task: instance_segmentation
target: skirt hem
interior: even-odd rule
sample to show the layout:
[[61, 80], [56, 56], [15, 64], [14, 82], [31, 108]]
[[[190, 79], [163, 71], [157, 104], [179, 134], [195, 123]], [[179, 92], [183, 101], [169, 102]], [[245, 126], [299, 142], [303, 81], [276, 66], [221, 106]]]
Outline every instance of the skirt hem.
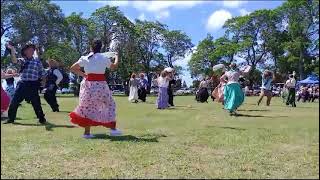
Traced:
[[71, 123], [79, 125], [80, 127], [95, 126], [103, 126], [108, 128], [112, 128], [112, 129], [116, 127], [116, 123], [115, 121], [103, 122], [99, 122], [92, 120], [88, 118], [82, 117], [76, 113], [75, 112], [71, 112], [69, 116], [70, 116], [71, 120], [70, 119]]

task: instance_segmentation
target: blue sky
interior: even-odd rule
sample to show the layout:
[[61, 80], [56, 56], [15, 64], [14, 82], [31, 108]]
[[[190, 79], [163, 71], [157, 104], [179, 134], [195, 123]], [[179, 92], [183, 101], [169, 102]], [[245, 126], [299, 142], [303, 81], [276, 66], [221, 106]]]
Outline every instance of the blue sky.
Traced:
[[[215, 39], [223, 35], [223, 30], [221, 27], [226, 20], [233, 17], [244, 15], [259, 9], [272, 9], [281, 5], [284, 1], [52, 1], [60, 6], [66, 16], [74, 12], [83, 12], [84, 17], [89, 17], [96, 9], [107, 5], [118, 6], [127, 18], [133, 21], [134, 19], [149, 20], [157, 20], [167, 25], [171, 30], [176, 29], [181, 30], [191, 37], [192, 41], [196, 46], [204, 37], [205, 39], [207, 33], [211, 33]], [[187, 63], [192, 55], [187, 55], [186, 58], [176, 63], [177, 64], [182, 66], [187, 69]], [[187, 70], [185, 70], [184, 73], [183, 78], [189, 86], [193, 83]]]

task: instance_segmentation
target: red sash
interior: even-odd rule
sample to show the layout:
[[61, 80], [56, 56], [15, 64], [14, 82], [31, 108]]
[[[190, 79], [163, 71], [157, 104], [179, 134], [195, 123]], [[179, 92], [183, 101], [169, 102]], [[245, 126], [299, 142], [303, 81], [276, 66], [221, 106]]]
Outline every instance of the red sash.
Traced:
[[105, 74], [89, 74], [86, 76], [86, 80], [91, 81], [106, 81], [106, 79]]

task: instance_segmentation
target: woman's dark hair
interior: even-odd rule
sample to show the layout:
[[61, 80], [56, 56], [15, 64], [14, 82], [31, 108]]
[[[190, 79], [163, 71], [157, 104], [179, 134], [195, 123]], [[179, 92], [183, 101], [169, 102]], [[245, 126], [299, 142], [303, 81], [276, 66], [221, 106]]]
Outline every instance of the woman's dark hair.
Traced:
[[[102, 46], [102, 41], [99, 39], [93, 39], [95, 40], [91, 41], [90, 45], [92, 50], [94, 54], [96, 53], [100, 53]], [[89, 57], [90, 58], [92, 55]]]

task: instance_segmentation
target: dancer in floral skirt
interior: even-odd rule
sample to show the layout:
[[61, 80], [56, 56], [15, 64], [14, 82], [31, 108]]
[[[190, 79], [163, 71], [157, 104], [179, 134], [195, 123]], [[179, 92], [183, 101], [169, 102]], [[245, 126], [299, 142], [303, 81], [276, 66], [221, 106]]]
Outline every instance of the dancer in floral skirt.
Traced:
[[[101, 40], [94, 40], [91, 44], [91, 53], [87, 56], [82, 56], [76, 63], [71, 66], [71, 71], [80, 76], [84, 77], [81, 83], [80, 89], [79, 100], [79, 104], [74, 111], [70, 113], [71, 122], [85, 128], [83, 138], [93, 138], [94, 136], [90, 134], [90, 126], [103, 126], [111, 129], [110, 135], [113, 136], [121, 135], [121, 131], [116, 129], [116, 105], [113, 99], [111, 90], [110, 90], [106, 81], [105, 72], [105, 68], [113, 69], [117, 68], [118, 64], [118, 54], [113, 52], [100, 53], [102, 45]], [[112, 57], [116, 58], [115, 59], [114, 63], [110, 62]], [[85, 68], [84, 69], [85, 73], [81, 71], [81, 67]]]

